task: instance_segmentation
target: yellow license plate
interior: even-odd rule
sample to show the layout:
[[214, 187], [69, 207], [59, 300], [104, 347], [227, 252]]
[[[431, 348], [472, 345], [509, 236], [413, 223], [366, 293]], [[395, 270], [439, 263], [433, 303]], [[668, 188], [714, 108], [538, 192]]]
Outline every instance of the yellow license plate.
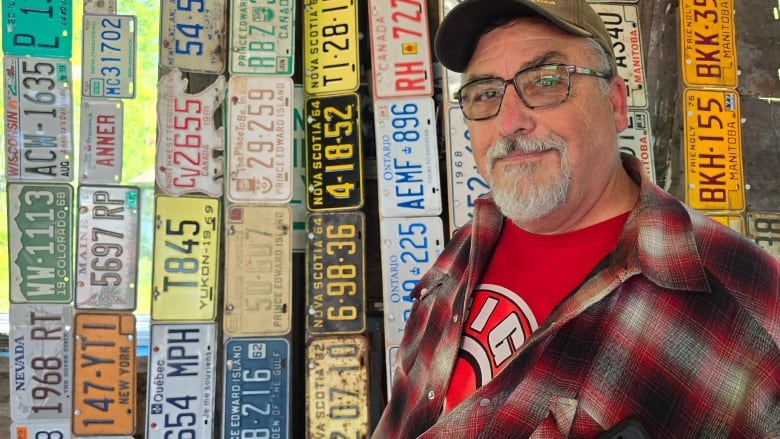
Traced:
[[716, 221], [721, 224], [737, 232], [744, 235], [746, 233], [745, 226], [743, 218], [741, 214], [708, 214], [708, 216]]
[[363, 438], [368, 436], [368, 350], [366, 337], [359, 335], [345, 336], [315, 337], [310, 341], [306, 351], [307, 358], [306, 379], [306, 415], [307, 437], [338, 438]]
[[734, 0], [681, 0], [680, 5], [680, 35], [683, 81], [688, 86], [715, 86], [736, 88], [737, 84], [737, 71], [736, 44], [734, 20]]
[[156, 200], [155, 215], [154, 252], [151, 316], [153, 320], [166, 321], [208, 321], [216, 318], [217, 287], [219, 264], [219, 240], [220, 208], [218, 199], [202, 197], [172, 197], [158, 194]]
[[750, 212], [748, 215], [748, 236], [756, 242], [760, 246], [780, 261], [780, 213], [770, 212]]
[[135, 429], [136, 381], [135, 348], [136, 350], [135, 319], [132, 313], [91, 313], [79, 312], [75, 317], [73, 412], [72, 423], [73, 433], [77, 435], [132, 435]]
[[357, 90], [359, 83], [357, 7], [355, 0], [305, 0], [303, 9], [304, 33], [303, 79], [305, 92], [311, 95], [315, 95], [351, 92]]
[[739, 97], [735, 91], [686, 89], [684, 95], [684, 117], [686, 202], [693, 208], [714, 212], [744, 210], [745, 198], [740, 124]]
[[289, 332], [291, 324], [292, 290], [292, 234], [291, 211], [288, 206], [233, 205], [227, 208], [225, 230], [225, 292], [223, 320], [225, 332], [230, 336], [271, 335], [283, 335]]

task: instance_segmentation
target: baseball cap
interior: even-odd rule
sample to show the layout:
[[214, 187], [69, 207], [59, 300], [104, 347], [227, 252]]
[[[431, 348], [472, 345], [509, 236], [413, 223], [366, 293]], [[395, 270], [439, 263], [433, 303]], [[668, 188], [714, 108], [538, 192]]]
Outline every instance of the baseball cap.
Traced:
[[587, 0], [462, 0], [442, 19], [435, 37], [434, 46], [435, 53], [439, 62], [452, 71], [459, 72], [464, 71], [472, 55], [478, 40], [489, 24], [502, 17], [542, 16], [569, 33], [585, 37], [593, 37], [610, 55], [614, 56], [611, 40], [603, 20], [588, 3]]

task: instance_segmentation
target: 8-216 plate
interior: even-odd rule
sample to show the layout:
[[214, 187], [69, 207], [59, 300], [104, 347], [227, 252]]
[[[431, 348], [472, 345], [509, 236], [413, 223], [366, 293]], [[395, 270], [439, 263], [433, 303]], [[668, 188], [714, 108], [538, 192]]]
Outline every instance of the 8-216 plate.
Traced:
[[303, 0], [303, 26], [305, 38], [303, 40], [303, 77], [304, 89], [307, 94], [314, 95], [345, 93], [357, 90], [359, 83], [359, 49], [357, 17], [357, 2], [353, 0]]

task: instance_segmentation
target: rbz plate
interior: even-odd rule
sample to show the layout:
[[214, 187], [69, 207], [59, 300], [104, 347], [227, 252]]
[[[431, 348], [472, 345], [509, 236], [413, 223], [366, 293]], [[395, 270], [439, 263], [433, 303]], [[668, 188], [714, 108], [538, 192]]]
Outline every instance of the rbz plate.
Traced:
[[230, 2], [231, 6], [231, 40], [229, 69], [231, 75], [248, 74], [289, 75], [293, 74], [295, 22], [295, 0], [266, 0], [259, 2], [255, 0], [236, 0]]

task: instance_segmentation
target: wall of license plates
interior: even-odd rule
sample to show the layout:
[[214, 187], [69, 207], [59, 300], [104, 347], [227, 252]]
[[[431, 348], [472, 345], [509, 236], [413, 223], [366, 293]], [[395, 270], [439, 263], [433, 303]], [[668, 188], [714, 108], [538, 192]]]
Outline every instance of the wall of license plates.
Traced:
[[[106, 436], [263, 438], [368, 436], [387, 397], [394, 357], [411, 307], [410, 291], [441, 250], [451, 232], [469, 221], [474, 200], [489, 189], [472, 160], [468, 130], [453, 95], [461, 79], [432, 62], [430, 41], [436, 20], [458, 2], [415, 0], [162, 0], [160, 6], [151, 317], [147, 369], [138, 371], [137, 289], [141, 193], [138, 187], [117, 184], [122, 172], [123, 104], [143, 85], [136, 82], [136, 42], [144, 36], [133, 15], [118, 14], [116, 1], [3, 1], [4, 125], [9, 238], [12, 437], [19, 438]], [[733, 2], [682, 0], [678, 8], [684, 142], [681, 163], [685, 202], [748, 236], [780, 258], [780, 203], [750, 203], [741, 130], [751, 119], [741, 115]], [[645, 65], [637, 2], [593, 3], [608, 27], [628, 93], [631, 126], [620, 136], [620, 150], [639, 156], [652, 179], [666, 165], [656, 163]], [[81, 31], [81, 82], [72, 81], [71, 37]], [[79, 139], [72, 136], [74, 93], [82, 96]], [[73, 29], [73, 12], [83, 7], [83, 28]]]

